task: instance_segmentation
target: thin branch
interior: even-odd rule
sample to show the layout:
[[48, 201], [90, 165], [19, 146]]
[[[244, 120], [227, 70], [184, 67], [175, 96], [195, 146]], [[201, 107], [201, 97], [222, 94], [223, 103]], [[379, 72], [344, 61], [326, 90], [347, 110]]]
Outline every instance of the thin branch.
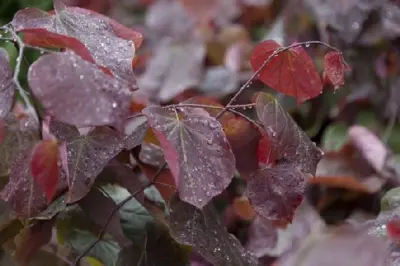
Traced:
[[17, 43], [18, 47], [18, 56], [16, 60], [16, 64], [13, 77], [13, 81], [26, 106], [27, 110], [36, 121], [36, 122], [40, 122], [36, 111], [32, 104], [31, 104], [29, 99], [25, 91], [22, 87], [19, 81], [19, 75], [23, 58], [24, 53], [25, 45], [18, 35], [12, 28], [8, 27], [7, 27], [3, 29], [5, 29], [12, 34], [13, 40]]
[[87, 255], [94, 246], [99, 242], [100, 242], [104, 235], [107, 227], [116, 213], [127, 203], [147, 188], [153, 185], [157, 178], [161, 173], [163, 170], [167, 165], [167, 163], [164, 163], [157, 171], [150, 181], [132, 194], [127, 197], [117, 205], [117, 206], [109, 216], [105, 224], [99, 234], [96, 240], [87, 247], [79, 256], [76, 260], [75, 262], [75, 266], [79, 266], [80, 260]]

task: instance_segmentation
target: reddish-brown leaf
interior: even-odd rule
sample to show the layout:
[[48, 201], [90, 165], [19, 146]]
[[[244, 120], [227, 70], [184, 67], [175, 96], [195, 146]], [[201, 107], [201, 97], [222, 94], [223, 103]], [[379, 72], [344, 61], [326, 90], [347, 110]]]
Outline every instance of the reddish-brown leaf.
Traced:
[[328, 83], [333, 85], [335, 90], [340, 86], [344, 84], [344, 72], [349, 71], [350, 71], [350, 68], [344, 60], [342, 53], [336, 51], [332, 51], [328, 53], [327, 53], [324, 58], [324, 66], [323, 79], [325, 83]]
[[[295, 97], [298, 103], [301, 103], [311, 98], [313, 98], [321, 94], [323, 88], [321, 80], [311, 58], [310, 58], [302, 47], [291, 48], [287, 50], [274, 41], [270, 40], [266, 40], [255, 47], [251, 54], [250, 62], [254, 71], [256, 71], [263, 65], [265, 61], [269, 60], [269, 62], [261, 71], [259, 75], [260, 80], [267, 85], [276, 90], [287, 95]], [[279, 49], [283, 50], [275, 55], [274, 54]]]
[[400, 239], [400, 222], [398, 219], [394, 219], [390, 221], [389, 221], [386, 226], [387, 233], [390, 238], [395, 241], [399, 241]]
[[45, 192], [48, 202], [51, 202], [55, 194], [60, 174], [60, 169], [58, 165], [59, 161], [59, 148], [57, 140], [43, 140], [34, 146], [32, 150], [32, 158], [30, 163], [30, 167], [32, 176], [42, 189]]

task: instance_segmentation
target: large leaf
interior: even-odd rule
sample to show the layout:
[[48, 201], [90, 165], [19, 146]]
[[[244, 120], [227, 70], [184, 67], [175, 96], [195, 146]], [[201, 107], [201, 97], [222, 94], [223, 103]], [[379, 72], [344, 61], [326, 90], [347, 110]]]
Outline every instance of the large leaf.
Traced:
[[170, 200], [170, 208], [171, 212], [169, 218], [169, 226], [171, 231], [171, 235], [180, 243], [191, 246], [201, 255], [214, 265], [225, 266], [251, 266], [258, 265], [258, 261], [248, 253], [234, 236], [228, 233], [213, 209], [213, 206], [206, 206], [201, 210], [189, 204], [182, 201], [176, 196]]
[[80, 135], [76, 127], [63, 124], [59, 122], [53, 121], [50, 127], [53, 134], [60, 140], [66, 142], [68, 154], [68, 170], [69, 168], [68, 182], [69, 190], [67, 198], [67, 203], [72, 203], [77, 201], [84, 197], [90, 190], [97, 176], [112, 158], [116, 156], [123, 148], [123, 142], [117, 132], [107, 127], [97, 127], [92, 130], [86, 135]]
[[196, 40], [188, 42], [176, 44], [167, 39], [165, 39], [157, 46], [154, 54], [148, 64], [145, 72], [139, 81], [139, 87], [151, 93], [158, 92], [158, 98], [162, 101], [167, 101], [181, 93], [185, 90], [199, 85], [202, 77], [203, 65], [203, 61], [205, 54], [205, 48], [203, 43]]
[[[108, 223], [106, 231], [118, 242], [120, 246], [124, 246], [129, 244], [130, 242], [124, 235], [121, 226], [119, 213], [117, 211], [114, 215], [112, 215], [117, 206], [115, 202], [110, 198], [105, 195], [97, 189], [92, 189], [83, 199], [79, 201], [79, 204], [84, 211], [89, 217], [93, 221], [97, 224], [103, 227]], [[109, 222], [108, 221], [111, 215], [112, 217]]]
[[279, 103], [269, 94], [261, 93], [257, 98], [256, 102], [257, 114], [265, 130], [272, 145], [273, 152], [277, 155], [277, 160], [284, 160], [294, 164], [300, 171], [314, 175], [315, 175], [317, 165], [322, 157], [323, 153], [308, 137], [305, 132], [301, 130], [291, 117], [285, 111]]
[[50, 14], [35, 8], [30, 8], [17, 12], [14, 17], [12, 23], [17, 30], [28, 34], [29, 38], [25, 38], [25, 42], [34, 44], [42, 40], [43, 36], [39, 36], [35, 38], [34, 31], [38, 29], [43, 29], [49, 32], [76, 38], [82, 42], [92, 54], [95, 59], [97, 64], [107, 67], [112, 71], [114, 75], [124, 80], [131, 86], [135, 86], [135, 80], [132, 68], [132, 62], [135, 52], [135, 47], [140, 46], [142, 39], [141, 34], [133, 31], [105, 16], [92, 11], [76, 7], [62, 7], [60, 0], [55, 0], [55, 6], [57, 10], [57, 3], [59, 9]]
[[[10, 204], [13, 210], [20, 216], [26, 218], [32, 217], [38, 214], [48, 206], [48, 202], [46, 198], [45, 193], [37, 182], [32, 178], [30, 167], [31, 153], [32, 153], [31, 149], [27, 149], [19, 154], [15, 159], [12, 167], [8, 184], [4, 188], [1, 192], [1, 198]], [[59, 183], [58, 181], [57, 191], [65, 190], [67, 186], [65, 176], [66, 175], [62, 174]]]
[[66, 53], [56, 53], [44, 55], [31, 65], [28, 75], [29, 84], [33, 92], [47, 111], [49, 115], [60, 121], [82, 127], [88, 126], [105, 125], [113, 125], [121, 126], [124, 119], [128, 116], [131, 97], [129, 89], [122, 83], [116, 79], [104, 73], [96, 66], [84, 60], [75, 54], [68, 52]]
[[305, 179], [303, 174], [292, 163], [280, 163], [271, 168], [266, 166], [258, 170], [251, 175], [248, 181], [247, 188], [247, 195], [253, 207], [258, 214], [268, 219], [277, 220], [291, 221], [294, 212], [301, 202], [305, 187]]
[[[322, 93], [323, 86], [320, 78], [311, 58], [310, 58], [302, 47], [297, 47], [280, 52], [270, 60], [260, 72], [259, 77], [262, 82], [274, 89], [280, 92], [290, 96], [296, 97], [298, 103], [301, 103]], [[276, 41], [266, 40], [255, 47], [251, 55], [250, 62], [254, 71], [256, 71], [261, 68], [265, 61], [269, 59], [277, 50], [282, 48]]]
[[191, 109], [181, 108], [174, 110], [167, 110], [161, 107], [148, 107], [142, 111], [148, 117], [149, 123], [159, 140], [163, 149], [165, 159], [169, 166], [174, 177], [179, 193], [179, 197], [183, 200], [200, 208], [204, 206], [215, 196], [221, 193], [229, 184], [233, 176], [235, 165], [235, 159], [220, 123], [203, 109]]
[[13, 79], [13, 73], [9, 64], [8, 59], [7, 52], [2, 48], [0, 48], [0, 119], [5, 118], [8, 113], [11, 109], [13, 102], [14, 95], [15, 91], [15, 85]]

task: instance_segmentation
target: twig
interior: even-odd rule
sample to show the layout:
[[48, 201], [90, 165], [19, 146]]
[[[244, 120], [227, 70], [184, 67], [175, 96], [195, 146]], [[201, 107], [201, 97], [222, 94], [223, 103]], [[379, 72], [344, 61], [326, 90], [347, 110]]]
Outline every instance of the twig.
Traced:
[[87, 255], [94, 246], [99, 242], [100, 242], [104, 235], [107, 227], [116, 213], [127, 203], [147, 188], [154, 184], [154, 183], [163, 170], [167, 165], [167, 163], [164, 163], [157, 171], [151, 180], [145, 185], [127, 197], [117, 205], [117, 206], [109, 216], [105, 224], [97, 237], [97, 239], [86, 248], [79, 256], [76, 260], [75, 262], [75, 266], [79, 266], [79, 263], [82, 258]]
[[25, 45], [18, 35], [12, 28], [7, 26], [3, 26], [3, 28], [11, 33], [14, 40], [17, 43], [18, 47], [18, 56], [16, 60], [16, 64], [13, 77], [13, 80], [17, 89], [23, 100], [26, 106], [27, 110], [36, 121], [36, 122], [40, 122], [36, 111], [32, 104], [31, 104], [29, 99], [25, 91], [22, 87], [19, 81], [19, 75], [25, 47]]

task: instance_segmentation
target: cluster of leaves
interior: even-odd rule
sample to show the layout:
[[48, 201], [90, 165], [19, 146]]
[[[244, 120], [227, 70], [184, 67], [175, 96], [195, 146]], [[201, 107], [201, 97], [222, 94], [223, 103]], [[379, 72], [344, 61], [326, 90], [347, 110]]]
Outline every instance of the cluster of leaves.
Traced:
[[[0, 175], [2, 182], [0, 213], [0, 237], [6, 263], [20, 265], [84, 265], [126, 266], [135, 265], [217, 266], [232, 265], [398, 265], [399, 219], [397, 157], [378, 136], [383, 132], [385, 139], [393, 141], [398, 110], [395, 97], [399, 82], [398, 51], [392, 51], [397, 39], [400, 8], [396, 1], [324, 1], [308, 0], [293, 11], [293, 1], [247, 0], [195, 0], [79, 1], [54, 0], [54, 10], [47, 11], [32, 7], [16, 12], [10, 23], [0, 27], [0, 40], [16, 47], [14, 54], [0, 48]], [[388, 127], [359, 123], [360, 119], [348, 119], [352, 107], [358, 108], [376, 94], [361, 88], [346, 94], [347, 86], [364, 82], [366, 64], [358, 53], [386, 38], [385, 54], [376, 59], [376, 72], [367, 78], [377, 78], [384, 91], [389, 86], [389, 95], [367, 103], [368, 107], [379, 107], [386, 101], [390, 110], [378, 114], [389, 120]], [[121, 9], [132, 11], [138, 19], [127, 28], [112, 18], [124, 19]], [[274, 22], [271, 30], [263, 38], [253, 37], [266, 21]], [[287, 28], [293, 20], [306, 13], [306, 18], [301, 30]], [[31, 62], [25, 56], [30, 49], [40, 54]], [[321, 40], [309, 41], [311, 28]], [[370, 29], [370, 20], [378, 20], [379, 29]], [[26, 81], [21, 77], [23, 64], [27, 64]], [[294, 99], [297, 112], [288, 113]], [[103, 14], [107, 9], [115, 10], [109, 16]], [[326, 120], [336, 121], [331, 123], [325, 128]], [[320, 149], [310, 136], [321, 145]]]

